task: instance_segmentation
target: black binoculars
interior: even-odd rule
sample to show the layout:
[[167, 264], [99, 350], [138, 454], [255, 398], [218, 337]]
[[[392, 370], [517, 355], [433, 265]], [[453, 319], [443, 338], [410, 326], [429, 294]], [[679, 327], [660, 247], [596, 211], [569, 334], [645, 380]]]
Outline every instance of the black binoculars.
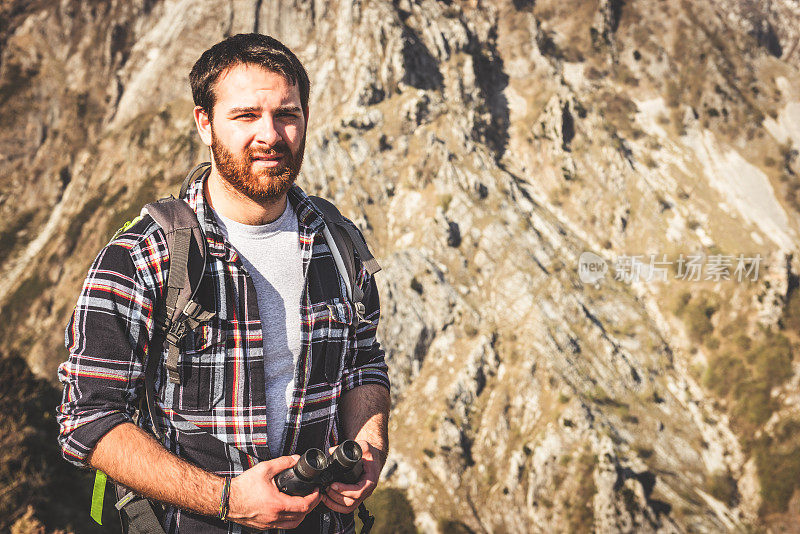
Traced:
[[360, 480], [363, 470], [362, 461], [362, 450], [359, 444], [352, 440], [347, 440], [337, 446], [328, 457], [320, 449], [312, 448], [305, 452], [294, 466], [281, 472], [274, 477], [277, 486], [280, 491], [291, 496], [305, 496], [311, 493], [316, 488], [323, 489], [335, 482], [354, 484]]

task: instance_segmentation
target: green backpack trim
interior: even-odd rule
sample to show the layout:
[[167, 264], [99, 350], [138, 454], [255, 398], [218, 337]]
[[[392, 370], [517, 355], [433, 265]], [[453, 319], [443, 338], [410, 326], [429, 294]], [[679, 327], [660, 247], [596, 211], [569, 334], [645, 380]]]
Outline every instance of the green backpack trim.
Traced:
[[143, 216], [140, 213], [140, 215], [131, 220], [125, 222], [114, 234], [111, 239], [112, 242], [115, 239], [120, 235], [129, 229], [134, 225], [141, 220]]

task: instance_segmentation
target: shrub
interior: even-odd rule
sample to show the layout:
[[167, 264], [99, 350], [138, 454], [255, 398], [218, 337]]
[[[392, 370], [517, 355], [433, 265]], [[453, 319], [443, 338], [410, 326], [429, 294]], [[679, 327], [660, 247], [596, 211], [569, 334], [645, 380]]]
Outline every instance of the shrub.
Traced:
[[741, 334], [736, 337], [734, 341], [737, 347], [742, 350], [746, 351], [750, 349], [752, 345], [752, 341], [750, 337], [745, 334]]
[[781, 321], [784, 328], [793, 332], [800, 332], [800, 289], [796, 288], [790, 292], [784, 308]]
[[792, 495], [800, 486], [800, 448], [796, 445], [785, 451], [778, 443], [764, 436], [754, 444], [754, 456], [761, 486], [762, 504], [761, 511], [762, 515], [785, 512]]
[[416, 292], [421, 295], [423, 292], [423, 287], [422, 285], [416, 277], [412, 277], [410, 284], [410, 288]]
[[727, 396], [733, 386], [742, 382], [749, 374], [743, 362], [730, 354], [724, 354], [716, 359], [708, 368], [704, 376], [704, 385], [721, 397]]
[[756, 376], [771, 388], [779, 385], [792, 376], [792, 353], [790, 341], [783, 334], [773, 334], [767, 336], [765, 340], [749, 353], [748, 358], [753, 360]]
[[439, 519], [437, 522], [438, 531], [443, 534], [471, 534], [474, 532], [469, 527], [460, 521], [452, 519]]
[[[416, 534], [417, 530], [414, 524], [415, 516], [414, 511], [404, 491], [400, 489], [389, 487], [377, 488], [374, 493], [364, 502], [366, 506], [375, 519], [372, 531], [378, 533], [384, 532], [398, 534]], [[357, 520], [357, 530], [361, 531], [361, 521]]]
[[441, 207], [446, 213], [452, 201], [453, 197], [451, 194], [445, 194], [438, 197], [437, 205]]
[[768, 384], [754, 379], [749, 381], [737, 384], [733, 387], [732, 392], [737, 402], [733, 409], [733, 415], [740, 427], [740, 434], [749, 435], [755, 428], [764, 424], [770, 417], [775, 407], [770, 395], [770, 388]]
[[677, 299], [676, 305], [674, 311], [677, 316], [683, 316], [687, 306], [691, 299], [691, 294], [689, 291], [685, 291], [680, 293]]
[[738, 501], [739, 495], [736, 481], [729, 471], [713, 473], [708, 482], [708, 488], [709, 492], [712, 496], [730, 507], [734, 507]]
[[719, 308], [719, 304], [712, 301], [709, 297], [702, 295], [698, 295], [689, 302], [685, 309], [685, 320], [687, 324], [690, 336], [693, 341], [700, 343], [708, 336], [713, 333], [714, 329], [711, 319]]
[[568, 516], [569, 532], [592, 532], [594, 524], [594, 512], [593, 503], [597, 490], [593, 474], [598, 459], [587, 451], [578, 458], [578, 469], [577, 474], [578, 486], [574, 494]]

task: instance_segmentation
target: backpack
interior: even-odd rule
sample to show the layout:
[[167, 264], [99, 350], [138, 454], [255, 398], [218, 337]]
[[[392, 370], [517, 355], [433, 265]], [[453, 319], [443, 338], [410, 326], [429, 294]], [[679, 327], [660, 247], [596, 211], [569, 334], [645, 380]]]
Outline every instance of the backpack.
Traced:
[[[145, 215], [149, 215], [164, 231], [170, 260], [164, 304], [155, 314], [154, 329], [149, 355], [160, 354], [165, 342], [168, 348], [166, 363], [167, 376], [172, 383], [181, 384], [178, 366], [180, 342], [188, 333], [213, 317], [214, 313], [204, 309], [194, 300], [202, 279], [206, 263], [206, 241], [195, 212], [183, 198], [193, 182], [207, 177], [211, 169], [210, 162], [204, 162], [194, 168], [184, 179], [178, 198], [170, 196], [148, 204], [143, 207], [139, 218], [124, 225], [115, 236], [124, 231]], [[312, 203], [322, 215], [325, 223], [323, 233], [340, 275], [344, 279], [348, 298], [352, 302], [358, 322], [364, 321], [363, 291], [357, 284], [356, 253], [369, 274], [373, 275], [382, 269], [354, 225], [345, 219], [334, 205], [321, 197], [308, 196]], [[118, 501], [115, 505], [120, 514], [124, 532], [131, 534], [164, 534], [151, 502], [115, 482]], [[145, 391], [140, 408], [140, 414], [146, 411], [150, 418], [156, 439], [163, 443], [164, 436], [155, 423], [155, 374], [160, 358], [148, 357], [144, 373]], [[92, 516], [99, 524], [103, 488], [105, 475], [97, 470], [92, 506]], [[358, 515], [364, 524], [363, 532], [368, 532], [374, 519], [361, 504]], [[329, 377], [337, 371], [326, 364], [325, 374]]]

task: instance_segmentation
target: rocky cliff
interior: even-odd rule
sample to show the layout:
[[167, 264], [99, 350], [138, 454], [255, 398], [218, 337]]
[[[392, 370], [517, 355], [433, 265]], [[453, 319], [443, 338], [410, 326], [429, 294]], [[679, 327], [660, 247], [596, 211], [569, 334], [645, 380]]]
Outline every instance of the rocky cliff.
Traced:
[[613, 0], [315, 1], [309, 0], [1, 2], [0, 55], [0, 339], [4, 352], [23, 356], [34, 373], [51, 380], [64, 355], [63, 329], [89, 263], [116, 228], [148, 201], [174, 191], [186, 170], [208, 157], [193, 129], [187, 73], [202, 50], [229, 34], [254, 31], [272, 34], [296, 50], [311, 76], [311, 120], [301, 186], [335, 201], [365, 232], [384, 269], [379, 279], [384, 311], [380, 335], [390, 361], [393, 383], [392, 453], [383, 476], [396, 501], [408, 499], [421, 532], [645, 532], [792, 531], [800, 520], [800, 376], [796, 357], [800, 340], [800, 160], [800, 6], [796, 0]]

